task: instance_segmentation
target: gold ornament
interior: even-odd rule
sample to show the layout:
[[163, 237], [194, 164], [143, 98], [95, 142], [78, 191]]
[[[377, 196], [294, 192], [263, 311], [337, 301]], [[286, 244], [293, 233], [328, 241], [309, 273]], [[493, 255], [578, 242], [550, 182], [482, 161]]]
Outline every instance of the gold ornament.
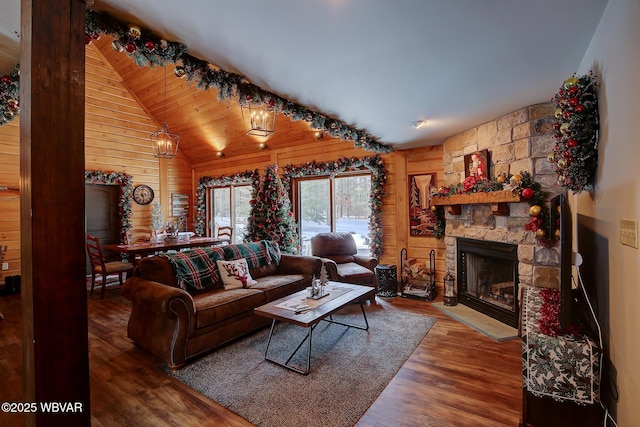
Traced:
[[14, 112], [13, 112], [9, 110], [8, 110], [4, 112], [4, 116], [7, 118], [10, 118], [14, 116]]
[[503, 174], [502, 174], [500, 175], [496, 178], [496, 181], [499, 183], [505, 183], [506, 181], [506, 176]]
[[532, 216], [539, 216], [542, 211], [542, 209], [541, 207], [537, 205], [534, 205], [530, 207], [529, 214]]
[[562, 158], [560, 159], [559, 159], [557, 163], [560, 168], [564, 169], [566, 166], [566, 160]]
[[559, 119], [563, 116], [562, 115], [563, 112], [561, 108], [557, 108], [554, 114], [555, 118]]
[[552, 152], [548, 154], [547, 159], [548, 161], [554, 163], [556, 159], [555, 158], [555, 154]]
[[161, 39], [160, 42], [160, 48], [163, 50], [167, 48], [168, 47], [168, 43], [167, 40], [163, 39]]
[[546, 235], [545, 229], [539, 228], [536, 232], [537, 237], [542, 238], [544, 238]]
[[522, 176], [519, 174], [515, 174], [510, 178], [510, 182], [512, 183], [521, 182], [522, 180]]
[[569, 129], [570, 125], [569, 123], [563, 123], [560, 127], [560, 132], [564, 134], [565, 134], [569, 133]]
[[134, 25], [130, 25], [132, 26], [129, 26], [129, 34], [131, 38], [136, 39], [140, 38], [141, 34], [141, 32], [140, 28]]
[[435, 213], [436, 211], [437, 213], [438, 207], [436, 205], [432, 205], [430, 209], [431, 209], [431, 211]]
[[554, 233], [554, 237], [557, 239], [559, 239], [561, 236], [560, 231], [559, 229], [555, 229]]
[[564, 88], [567, 89], [579, 83], [579, 79], [576, 77], [571, 77], [564, 82]]

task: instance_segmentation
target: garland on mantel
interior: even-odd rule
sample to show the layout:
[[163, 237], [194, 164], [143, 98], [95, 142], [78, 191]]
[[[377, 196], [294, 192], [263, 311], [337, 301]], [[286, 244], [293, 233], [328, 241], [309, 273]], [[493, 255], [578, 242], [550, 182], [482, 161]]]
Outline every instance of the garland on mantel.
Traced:
[[[550, 213], [545, 201], [548, 195], [541, 190], [541, 185], [534, 181], [530, 173], [524, 171], [519, 174], [508, 175], [504, 174], [499, 175], [495, 180], [484, 179], [478, 180], [474, 177], [468, 177], [461, 183], [451, 186], [441, 186], [434, 195], [445, 197], [452, 195], [499, 191], [511, 191], [520, 195], [529, 205], [529, 220], [525, 226], [526, 230], [534, 232], [538, 243], [546, 247], [554, 246], [557, 242], [558, 236], [554, 234], [550, 236], [547, 232], [550, 228]], [[437, 217], [436, 237], [442, 237], [444, 233], [445, 216], [443, 206], [432, 206], [432, 211]]]
[[369, 219], [369, 227], [370, 249], [374, 257], [380, 258], [383, 252], [382, 211], [383, 199], [386, 195], [384, 188], [387, 177], [387, 172], [383, 161], [380, 156], [376, 155], [362, 158], [341, 158], [332, 162], [318, 162], [312, 161], [299, 166], [289, 165], [283, 167], [283, 175], [282, 180], [287, 192], [290, 192], [291, 179], [307, 176], [313, 176], [332, 175], [350, 170], [356, 170], [360, 168], [364, 168], [369, 169], [372, 174], [369, 207], [370, 205], [371, 213]]
[[[175, 76], [195, 82], [197, 89], [207, 90], [212, 87], [216, 88], [219, 101], [233, 99], [243, 106], [248, 102], [256, 104], [268, 104], [293, 121], [304, 120], [313, 128], [323, 131], [332, 137], [347, 141], [353, 141], [355, 147], [379, 153], [387, 153], [394, 151], [392, 147], [377, 142], [375, 138], [364, 131], [347, 125], [339, 120], [306, 108], [250, 83], [245, 77], [219, 69], [214, 65], [190, 55], [186, 45], [159, 38], [149, 29], [123, 23], [107, 13], [90, 10], [86, 11], [85, 40], [88, 44], [106, 34], [113, 37], [112, 48], [117, 51], [126, 53], [140, 66], [163, 66], [170, 62], [176, 64], [174, 71]], [[8, 112], [1, 117], [0, 125], [13, 119], [18, 112], [14, 110], [12, 115], [8, 115], [10, 99], [19, 101], [19, 79], [12, 76], [2, 76], [2, 82], [6, 77], [12, 80], [10, 84], [0, 83], [0, 112]], [[17, 64], [14, 73], [20, 68]]]
[[127, 242], [127, 233], [132, 227], [132, 207], [133, 179], [131, 175], [120, 172], [108, 172], [89, 170], [85, 170], [85, 182], [95, 184], [120, 185], [119, 210], [121, 223], [120, 238], [121, 243]]

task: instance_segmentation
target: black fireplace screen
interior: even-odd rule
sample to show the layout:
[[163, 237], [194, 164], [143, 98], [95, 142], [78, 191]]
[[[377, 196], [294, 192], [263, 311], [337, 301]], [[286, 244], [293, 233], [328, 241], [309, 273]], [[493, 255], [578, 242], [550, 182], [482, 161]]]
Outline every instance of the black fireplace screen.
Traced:
[[518, 286], [517, 257], [517, 246], [508, 244], [468, 239], [458, 239], [457, 245], [458, 263], [458, 298], [461, 303], [490, 316], [508, 325], [516, 327], [518, 312], [517, 296]]

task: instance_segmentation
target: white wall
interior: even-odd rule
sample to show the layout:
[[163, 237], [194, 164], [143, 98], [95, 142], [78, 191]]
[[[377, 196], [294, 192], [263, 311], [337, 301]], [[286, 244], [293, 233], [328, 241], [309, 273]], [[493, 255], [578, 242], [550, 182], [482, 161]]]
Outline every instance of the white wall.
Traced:
[[619, 388], [619, 399], [616, 403], [607, 392], [602, 397], [611, 408], [620, 427], [640, 425], [640, 250], [620, 244], [619, 227], [620, 219], [638, 220], [640, 216], [640, 0], [610, 0], [577, 74], [585, 74], [592, 69], [598, 75], [600, 86], [599, 94], [601, 129], [599, 151], [599, 161], [596, 190], [592, 195], [584, 193], [573, 199], [573, 205], [577, 206], [578, 232], [578, 250], [585, 255], [585, 270], [591, 273], [588, 279], [598, 287], [599, 314], [604, 328], [607, 355], [610, 359], [611, 376]]

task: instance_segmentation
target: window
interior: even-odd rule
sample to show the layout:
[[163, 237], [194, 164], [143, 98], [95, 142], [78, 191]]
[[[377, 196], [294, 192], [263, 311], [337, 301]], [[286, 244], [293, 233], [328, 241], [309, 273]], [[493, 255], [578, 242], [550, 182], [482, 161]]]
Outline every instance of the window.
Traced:
[[209, 197], [210, 203], [211, 233], [215, 236], [215, 230], [217, 226], [231, 226], [233, 229], [233, 243], [241, 243], [246, 229], [251, 207], [250, 203], [252, 186], [248, 184], [221, 187], [215, 187], [210, 189]]
[[296, 192], [295, 196], [302, 252], [303, 256], [311, 254], [310, 239], [316, 234], [322, 232], [348, 232], [353, 234], [359, 254], [370, 255], [369, 241], [368, 236], [369, 218], [371, 211], [369, 204], [371, 187], [371, 174], [345, 174], [332, 177], [303, 178], [297, 181]]

